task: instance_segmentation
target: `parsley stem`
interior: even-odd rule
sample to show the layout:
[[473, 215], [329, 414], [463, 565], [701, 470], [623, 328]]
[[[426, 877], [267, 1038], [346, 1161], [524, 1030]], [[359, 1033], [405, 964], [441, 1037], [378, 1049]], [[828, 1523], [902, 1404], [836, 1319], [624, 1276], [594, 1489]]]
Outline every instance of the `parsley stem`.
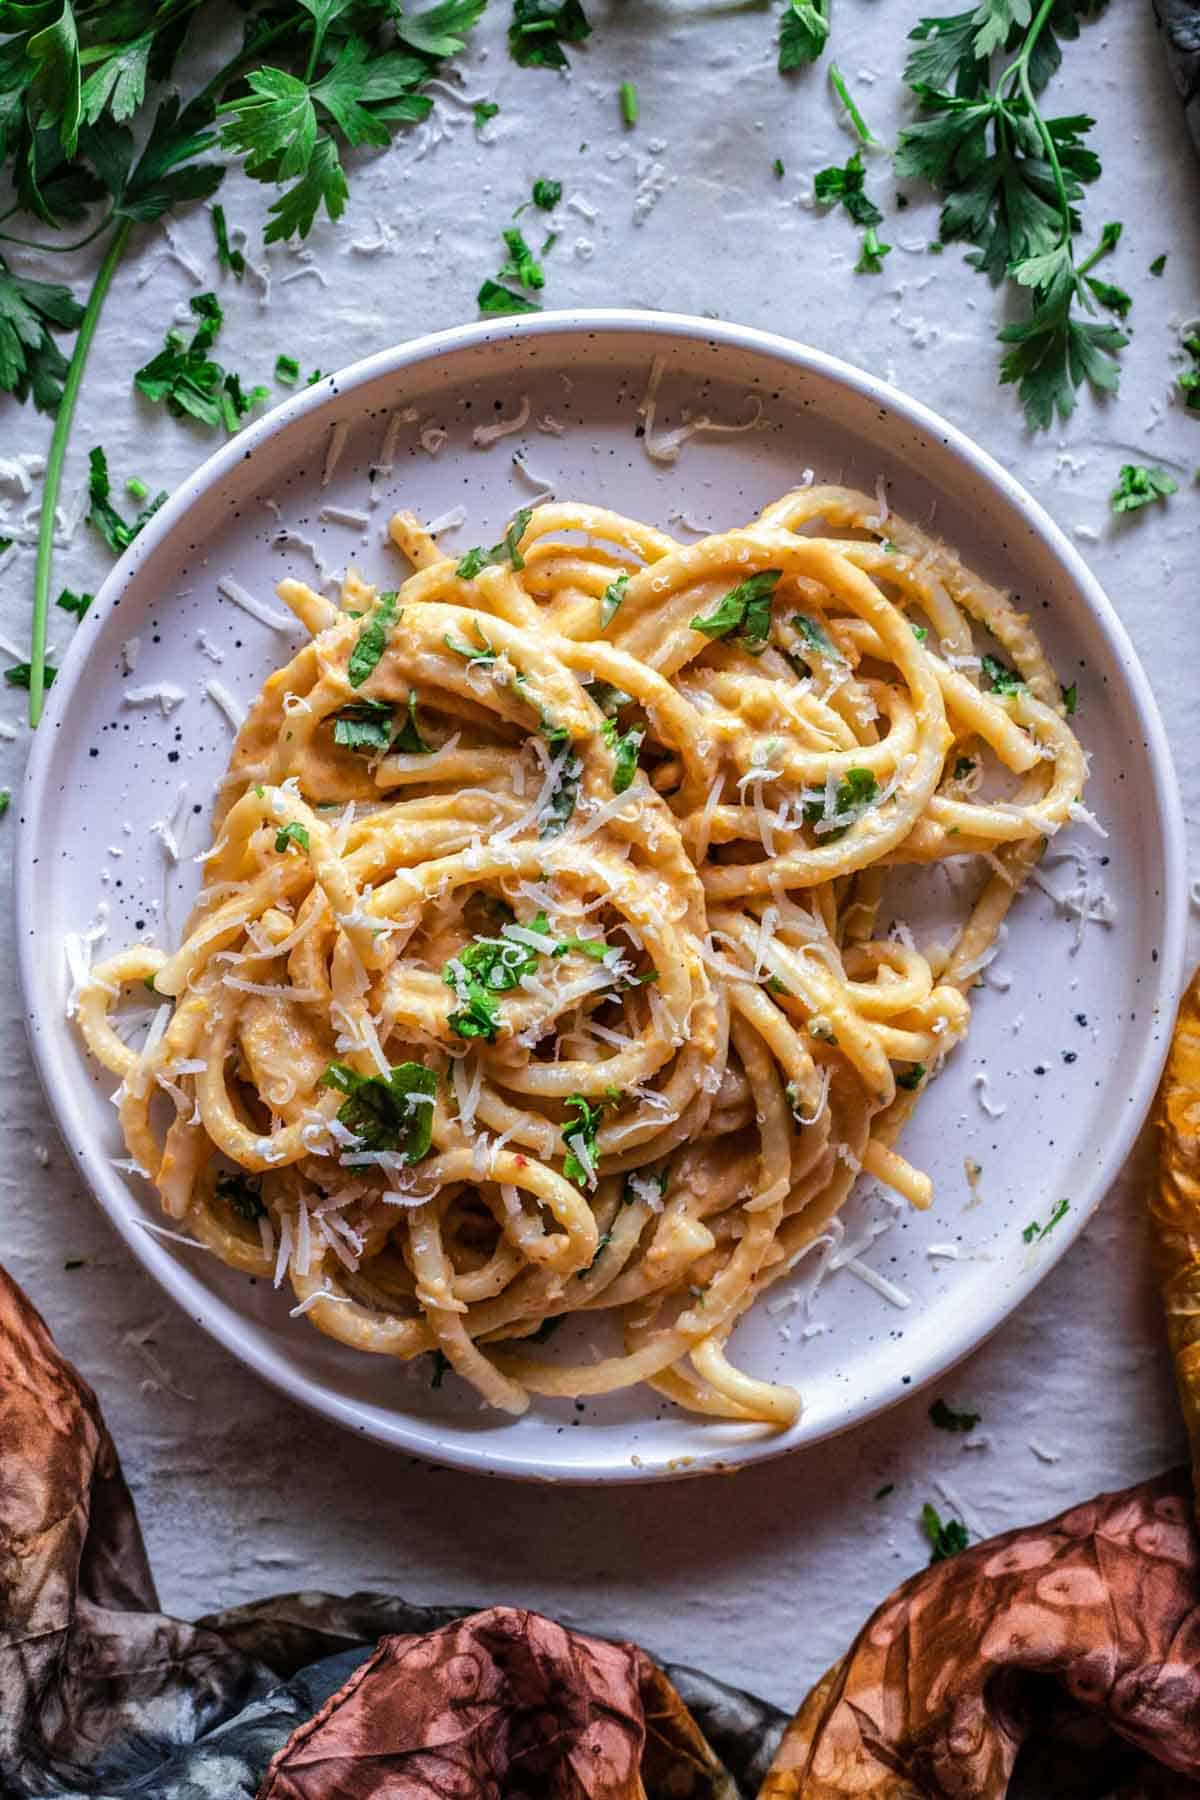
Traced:
[[1042, 0], [1030, 24], [1020, 51], [1001, 80], [1001, 87], [1014, 74], [1041, 140], [1053, 175], [1058, 205], [1063, 223], [1063, 240], [1069, 251], [1071, 239], [1071, 216], [1069, 199], [1055, 141], [1040, 111], [1029, 76], [1029, 65], [1033, 50], [1058, 0]]
[[58, 496], [75, 407], [93, 336], [114, 274], [123, 256], [134, 221], [127, 218], [120, 220], [95, 277], [75, 343], [56, 418], [44, 475], [35, 576], [30, 671], [29, 717], [31, 726], [37, 726], [44, 705], [47, 622]]
[[83, 248], [91, 243], [107, 229], [115, 214], [110, 210], [93, 230], [80, 240], [68, 245], [44, 243], [20, 237], [0, 231], [0, 240], [47, 253], [66, 254]]

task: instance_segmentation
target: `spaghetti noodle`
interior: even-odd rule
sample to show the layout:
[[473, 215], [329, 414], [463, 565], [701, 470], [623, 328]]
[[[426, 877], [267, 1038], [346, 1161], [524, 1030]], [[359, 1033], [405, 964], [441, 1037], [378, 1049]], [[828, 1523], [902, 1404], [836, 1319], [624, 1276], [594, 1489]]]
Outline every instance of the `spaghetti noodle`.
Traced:
[[[157, 1186], [167, 1216], [233, 1267], [290, 1284], [307, 1323], [357, 1349], [408, 1359], [435, 1351], [491, 1405], [519, 1414], [534, 1395], [595, 1396], [644, 1381], [678, 1404], [717, 1418], [789, 1425], [801, 1407], [796, 1391], [738, 1370], [726, 1354], [738, 1318], [816, 1242], [863, 1170], [920, 1209], [932, 1186], [894, 1147], [920, 1091], [968, 1026], [968, 996], [1026, 873], [1080, 798], [1086, 769], [1054, 675], [1027, 619], [947, 549], [867, 496], [837, 487], [807, 487], [772, 504], [752, 523], [684, 547], [659, 530], [593, 506], [549, 503], [519, 513], [500, 544], [451, 559], [410, 514], [393, 518], [390, 538], [413, 568], [395, 592], [377, 593], [351, 572], [337, 605], [292, 579], [278, 587], [311, 638], [265, 685], [240, 730], [217, 802], [203, 889], [181, 946], [170, 953], [139, 944], [95, 968], [76, 1005], [88, 1047], [121, 1081], [118, 1113], [130, 1156]], [[893, 871], [954, 858], [981, 876], [951, 948], [921, 948], [883, 909]], [[565, 1361], [540, 1346], [563, 1316], [599, 1312], [620, 1323], [612, 1353]], [[119, 997], [148, 982], [163, 1004], [140, 1052], [114, 1029]]]

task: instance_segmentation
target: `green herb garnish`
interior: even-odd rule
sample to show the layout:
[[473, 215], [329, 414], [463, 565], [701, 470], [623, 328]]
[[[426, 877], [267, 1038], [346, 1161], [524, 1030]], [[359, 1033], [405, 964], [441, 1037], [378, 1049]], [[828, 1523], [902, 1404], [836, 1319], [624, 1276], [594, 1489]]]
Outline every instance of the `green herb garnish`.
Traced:
[[980, 1424], [981, 1414], [977, 1412], [954, 1410], [943, 1398], [937, 1398], [929, 1409], [929, 1418], [934, 1426], [945, 1431], [959, 1433], [970, 1433]]
[[397, 593], [390, 591], [381, 594], [366, 623], [361, 627], [347, 665], [347, 677], [351, 686], [357, 689], [365, 682], [375, 669], [384, 653], [396, 618]]
[[135, 387], [151, 401], [164, 403], [175, 417], [189, 416], [211, 428], [223, 422], [230, 432], [236, 431], [241, 420], [258, 402], [269, 397], [267, 387], [259, 385], [245, 393], [238, 377], [207, 355], [221, 330], [224, 312], [212, 292], [193, 296], [188, 303], [199, 323], [189, 342], [178, 328], [168, 330], [162, 351], [134, 375]]
[[1061, 687], [1061, 694], [1064, 710], [1067, 716], [1075, 716], [1078, 705], [1078, 684], [1074, 682], [1068, 686]]
[[438, 1080], [436, 1072], [413, 1060], [391, 1067], [387, 1079], [380, 1076], [363, 1077], [345, 1064], [332, 1063], [321, 1078], [321, 1085], [335, 1089], [347, 1097], [337, 1113], [338, 1122], [355, 1135], [364, 1150], [399, 1152], [410, 1165], [425, 1156], [431, 1147], [434, 1104]]
[[562, 44], [581, 44], [591, 33], [592, 28], [579, 0], [514, 0], [512, 19], [508, 33], [509, 49], [514, 61], [521, 66], [565, 69], [570, 65]]
[[565, 1178], [579, 1186], [594, 1185], [599, 1161], [597, 1143], [604, 1103], [593, 1105], [582, 1095], [577, 1093], [568, 1096], [564, 1103], [568, 1115], [573, 1112], [576, 1116], [565, 1121], [561, 1128], [566, 1154], [563, 1170]]
[[781, 15], [778, 42], [778, 68], [782, 74], [818, 60], [829, 35], [828, 0], [788, 0]]
[[1118, 484], [1110, 497], [1110, 507], [1114, 514], [1133, 512], [1160, 500], [1164, 500], [1178, 491], [1178, 483], [1162, 469], [1133, 465], [1124, 465], [1120, 468]]
[[639, 105], [636, 87], [631, 81], [625, 80], [620, 83], [619, 96], [621, 116], [624, 124], [629, 127], [636, 126], [639, 116]]
[[72, 614], [80, 620], [85, 616], [95, 597], [89, 593], [77, 593], [67, 587], [60, 592], [56, 602], [57, 607]]
[[772, 598], [783, 571], [768, 568], [752, 576], [726, 594], [710, 615], [693, 617], [689, 626], [711, 638], [721, 638], [731, 635], [740, 637], [749, 653], [756, 656], [765, 649], [770, 636]]
[[1001, 695], [1014, 695], [1024, 690], [1025, 683], [1017, 673], [991, 654], [985, 654], [982, 658], [982, 671], [989, 679], [992, 691]]
[[500, 109], [499, 104], [488, 101], [480, 101], [473, 104], [474, 123], [477, 130], [482, 129], [482, 127], [499, 113]]
[[[518, 545], [532, 517], [532, 508], [522, 508], [517, 512], [500, 542], [487, 551], [479, 545], [467, 552], [460, 560], [455, 569], [456, 576], [464, 580], [474, 579], [485, 566], [508, 562], [515, 571], [520, 571], [525, 565]], [[483, 657], [472, 655], [471, 661], [494, 660], [495, 652], [491, 651], [490, 655]], [[449, 646], [458, 651], [456, 643]]]
[[926, 1503], [921, 1510], [921, 1525], [931, 1547], [930, 1565], [944, 1560], [968, 1548], [969, 1538], [965, 1524], [961, 1520], [950, 1518], [943, 1523], [935, 1507], [930, 1503]]
[[865, 192], [865, 170], [861, 152], [855, 151], [843, 167], [831, 166], [817, 172], [814, 178], [814, 196], [819, 203], [830, 207], [841, 205], [855, 223], [865, 226], [877, 226], [883, 222], [883, 214]]
[[290, 844], [295, 843], [301, 851], [309, 852], [309, 833], [306, 827], [296, 822], [292, 821], [278, 829], [274, 843], [276, 853], [286, 853]]
[[866, 229], [859, 259], [855, 266], [855, 273], [881, 273], [883, 268], [883, 258], [890, 254], [892, 247], [879, 239], [874, 226]]
[[605, 742], [614, 754], [612, 785], [614, 796], [623, 793], [631, 786], [638, 766], [638, 755], [644, 736], [644, 730], [634, 727], [620, 735], [614, 721], [606, 719], [601, 729]]
[[621, 573], [607, 587], [601, 599], [601, 613], [600, 622], [602, 631], [609, 625], [622, 604], [630, 577], [627, 573]]
[[98, 531], [114, 554], [119, 554], [127, 548], [152, 516], [167, 499], [166, 490], [161, 491], [131, 522], [125, 520], [112, 503], [110, 481], [105, 453], [101, 447], [94, 447], [89, 454], [89, 509], [86, 522]]
[[1057, 1202], [1046, 1224], [1042, 1226], [1035, 1220], [1022, 1229], [1022, 1240], [1027, 1244], [1044, 1239], [1055, 1227], [1069, 1210], [1070, 1202], [1064, 1198]]
[[[26, 661], [6, 667], [4, 671], [4, 679], [8, 685], [28, 691], [31, 685], [31, 664]], [[47, 662], [44, 666], [44, 683], [47, 689], [52, 686], [57, 674], [57, 668]]]
[[223, 208], [220, 204], [214, 204], [211, 210], [211, 216], [216, 244], [216, 253], [219, 266], [230, 271], [239, 280], [244, 276], [246, 267], [244, 254], [239, 250], [232, 248], [229, 242], [226, 219]]
[[905, 1072], [896, 1075], [895, 1079], [897, 1087], [906, 1091], [914, 1091], [920, 1086], [926, 1075], [926, 1068], [923, 1063], [919, 1062], [911, 1065]]
[[1167, 261], [1167, 253], [1162, 253], [1153, 259], [1149, 266], [1149, 272], [1152, 276], [1160, 277], [1164, 274]]
[[501, 233], [508, 252], [508, 259], [498, 272], [497, 280], [502, 283], [510, 280], [535, 291], [543, 288], [545, 282], [544, 271], [530, 249], [519, 228], [510, 226]]
[[418, 697], [416, 689], [410, 689], [404, 722], [391, 747], [393, 751], [406, 754], [428, 755], [434, 753], [434, 747], [423, 738], [417, 711]]
[[540, 178], [533, 183], [532, 192], [533, 203], [542, 210], [553, 210], [561, 201], [563, 189], [561, 181]]
[[281, 353], [276, 360], [274, 374], [277, 382], [288, 386], [295, 385], [300, 375], [300, 364], [296, 358]]
[[334, 741], [338, 746], [357, 751], [386, 752], [391, 744], [393, 714], [392, 704], [365, 699], [334, 714]]
[[538, 304], [512, 291], [501, 283], [489, 278], [482, 283], [477, 293], [477, 306], [483, 314], [499, 316], [530, 313], [542, 310]]
[[844, 78], [837, 64], [831, 63], [829, 71], [830, 81], [850, 120], [857, 137], [862, 144], [874, 146], [879, 143], [866, 123], [861, 112], [851, 96]]

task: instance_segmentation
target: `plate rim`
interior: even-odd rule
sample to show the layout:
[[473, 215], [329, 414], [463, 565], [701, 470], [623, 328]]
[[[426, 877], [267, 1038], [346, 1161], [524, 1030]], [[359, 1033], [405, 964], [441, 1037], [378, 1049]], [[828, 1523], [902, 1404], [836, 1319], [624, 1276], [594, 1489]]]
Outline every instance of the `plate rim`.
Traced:
[[902, 423], [938, 438], [955, 459], [1018, 514], [1071, 580], [1123, 675], [1154, 777], [1153, 812], [1162, 848], [1161, 938], [1154, 986], [1145, 999], [1151, 1014], [1147, 1047], [1107, 1149], [1087, 1178], [1086, 1197], [1041, 1253], [971, 1324], [969, 1342], [923, 1355], [894, 1390], [848, 1403], [845, 1413], [812, 1438], [766, 1432], [732, 1442], [725, 1436], [686, 1459], [583, 1461], [567, 1470], [506, 1452], [497, 1439], [442, 1441], [443, 1425], [397, 1414], [381, 1422], [373, 1410], [296, 1369], [284, 1353], [245, 1337], [240, 1321], [198, 1305], [195, 1276], [151, 1233], [139, 1227], [123, 1182], [117, 1199], [114, 1173], [68, 1127], [73, 1078], [54, 1051], [50, 1007], [41, 1003], [34, 948], [36, 857], [34, 823], [42, 814], [62, 721], [90, 654], [90, 632], [75, 632], [33, 739], [20, 793], [13, 871], [18, 975], [27, 1042], [48, 1106], [81, 1180], [131, 1251], [164, 1292], [235, 1358], [300, 1405], [388, 1447], [470, 1473], [565, 1485], [639, 1484], [735, 1470], [815, 1445], [872, 1418], [931, 1384], [983, 1345], [1067, 1252], [1118, 1178], [1149, 1111], [1165, 1059], [1183, 976], [1187, 917], [1186, 830], [1173, 756], [1154, 694], [1131, 639], [1097, 577], [1046, 509], [1006, 468], [958, 427], [897, 387], [827, 352], [772, 331], [685, 314], [610, 308], [562, 310], [451, 327], [370, 354], [288, 398], [212, 453], [182, 482], [104, 578], [87, 618], [92, 628], [108, 615], [143, 563], [170, 536], [198, 500], [272, 439], [370, 382], [490, 342], [590, 334], [713, 343], [766, 356], [802, 373], [816, 374], [887, 410]]

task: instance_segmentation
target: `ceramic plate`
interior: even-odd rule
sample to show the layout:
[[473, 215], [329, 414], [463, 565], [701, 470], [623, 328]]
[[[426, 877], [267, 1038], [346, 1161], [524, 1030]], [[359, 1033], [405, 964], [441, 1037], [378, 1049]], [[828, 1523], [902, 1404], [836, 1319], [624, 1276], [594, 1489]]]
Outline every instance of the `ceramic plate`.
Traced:
[[[1185, 898], [1181, 820], [1163, 727], [1126, 635], [1080, 558], [1035, 502], [960, 433], [882, 383], [815, 351], [751, 330], [658, 314], [560, 314], [467, 327], [380, 354], [300, 394], [232, 440], [179, 489], [117, 565], [72, 641], [35, 742], [23, 797], [18, 883], [21, 974], [36, 1060], [63, 1135], [87, 1182], [141, 1261], [191, 1315], [261, 1376], [345, 1425], [434, 1460], [496, 1473], [549, 1480], [634, 1480], [724, 1468], [814, 1441], [863, 1419], [943, 1372], [995, 1327], [1067, 1248], [1121, 1166], [1155, 1089], [1178, 988]], [[515, 509], [542, 491], [603, 502], [685, 538], [745, 521], [809, 470], [871, 490], [882, 476], [893, 508], [933, 527], [1033, 614], [1065, 682], [1079, 684], [1078, 728], [1093, 761], [1088, 800], [1107, 837], [1074, 826], [1054, 840], [976, 999], [972, 1032], [925, 1096], [902, 1147], [937, 1183], [931, 1212], [896, 1216], [876, 1192], [855, 1195], [845, 1216], [854, 1259], [811, 1291], [813, 1266], [803, 1264], [738, 1328], [734, 1353], [753, 1372], [797, 1383], [806, 1405], [789, 1433], [700, 1421], [641, 1391], [591, 1403], [541, 1402], [517, 1422], [492, 1414], [454, 1380], [432, 1389], [427, 1358], [406, 1367], [346, 1350], [288, 1315], [288, 1298], [142, 1226], [159, 1215], [153, 1194], [122, 1173], [110, 1078], [87, 1062], [64, 1013], [69, 983], [63, 940], [108, 913], [106, 948], [140, 938], [174, 944], [197, 886], [211, 796], [231, 747], [222, 693], [245, 705], [299, 639], [272, 593], [285, 573], [320, 584], [351, 561], [386, 586], [397, 572], [384, 530], [395, 505], [439, 521], [451, 548], [495, 540]], [[664, 359], [657, 430], [691, 416], [751, 430], [692, 435], [672, 466], [648, 456], [638, 411], [655, 357]], [[137, 695], [166, 681], [185, 696], [169, 712]], [[919, 880], [936, 909], [952, 880], [933, 870]], [[1047, 1238], [1025, 1239], [1065, 1198], [1070, 1205]], [[256, 600], [255, 617], [230, 597], [227, 576]]]

